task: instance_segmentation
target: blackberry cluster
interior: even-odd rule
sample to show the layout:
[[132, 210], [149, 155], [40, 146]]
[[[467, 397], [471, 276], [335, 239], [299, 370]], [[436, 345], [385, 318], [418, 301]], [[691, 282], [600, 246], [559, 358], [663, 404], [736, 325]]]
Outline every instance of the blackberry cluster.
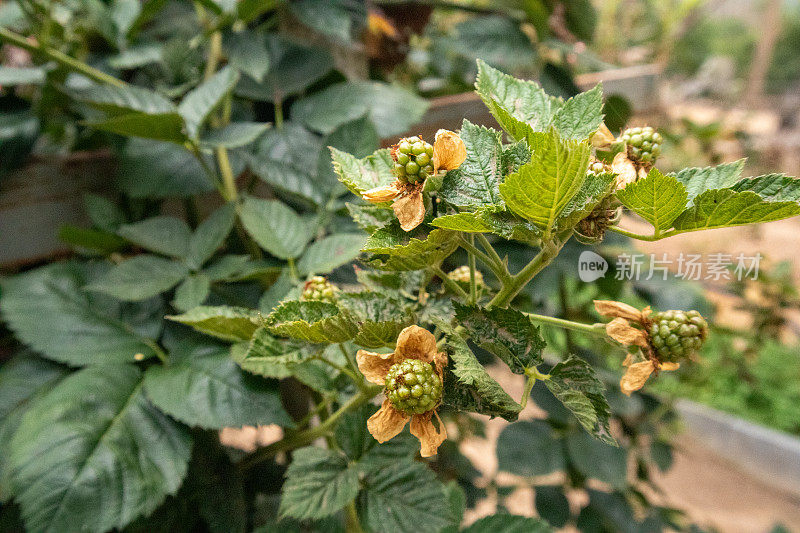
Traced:
[[385, 394], [395, 408], [408, 415], [425, 413], [435, 408], [441, 400], [442, 394], [442, 382], [435, 372], [431, 364], [417, 359], [408, 359], [390, 367], [385, 380]]
[[630, 128], [624, 131], [620, 138], [628, 147], [630, 158], [645, 163], [653, 163], [661, 153], [662, 136], [651, 127], [647, 127], [640, 127]]
[[433, 173], [433, 146], [425, 141], [420, 136], [402, 138], [394, 147], [392, 151], [392, 156], [395, 162], [394, 169], [396, 176], [403, 182], [414, 183], [423, 181]]
[[[470, 271], [469, 266], [465, 265], [458, 267], [447, 274], [450, 279], [459, 283], [469, 283], [470, 279]], [[476, 285], [479, 286], [483, 285], [484, 282], [482, 272], [476, 269], [475, 274]]]
[[314, 276], [305, 283], [301, 297], [304, 300], [316, 300], [334, 303], [336, 299], [336, 287], [328, 281], [324, 276]]
[[698, 311], [689, 311], [671, 310], [652, 315], [649, 330], [650, 340], [660, 361], [676, 362], [693, 354], [701, 347], [708, 334], [708, 324]]

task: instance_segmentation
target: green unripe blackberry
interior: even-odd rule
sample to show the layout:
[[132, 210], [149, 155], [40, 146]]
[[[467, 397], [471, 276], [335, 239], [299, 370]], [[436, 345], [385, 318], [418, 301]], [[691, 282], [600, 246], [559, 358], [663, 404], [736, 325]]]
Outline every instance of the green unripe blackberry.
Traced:
[[602, 174], [608, 171], [605, 166], [603, 162], [599, 161], [592, 161], [589, 165], [587, 172], [590, 174], [597, 175]]
[[654, 162], [661, 152], [661, 144], [663, 140], [662, 136], [651, 127], [639, 127], [626, 129], [619, 139], [627, 145], [628, 150], [628, 154], [631, 159], [640, 161], [644, 163], [649, 163]]
[[650, 341], [658, 357], [662, 361], [676, 362], [686, 358], [699, 350], [708, 335], [708, 324], [698, 311], [689, 311], [672, 310], [658, 313], [652, 316], [648, 332], [650, 337]]
[[324, 276], [314, 276], [305, 283], [301, 297], [302, 300], [316, 300], [334, 303], [336, 299], [336, 287], [328, 281]]
[[432, 145], [426, 142], [419, 137], [408, 137], [400, 140], [394, 147], [392, 151], [392, 156], [396, 164], [394, 168], [396, 176], [403, 182], [414, 183], [424, 180], [433, 173], [432, 159], [433, 157], [433, 149]]
[[435, 408], [440, 402], [442, 395], [442, 383], [431, 364], [417, 359], [407, 359], [390, 367], [385, 379], [385, 394], [393, 406], [398, 410], [408, 415], [425, 413]]

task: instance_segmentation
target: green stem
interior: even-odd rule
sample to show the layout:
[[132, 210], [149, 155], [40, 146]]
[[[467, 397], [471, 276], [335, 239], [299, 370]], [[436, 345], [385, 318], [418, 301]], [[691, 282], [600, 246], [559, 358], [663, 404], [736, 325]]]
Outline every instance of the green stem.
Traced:
[[364, 531], [362, 527], [360, 522], [355, 504], [355, 500], [351, 500], [347, 505], [345, 509], [346, 511], [346, 522], [345, 529], [347, 533], [363, 533]]
[[216, 156], [218, 165], [222, 179], [225, 200], [229, 202], [236, 202], [238, 199], [238, 192], [236, 186], [235, 179], [230, 162], [227, 151], [224, 147], [218, 147], [216, 150]]
[[676, 230], [671, 230], [664, 233], [650, 235], [646, 235], [638, 234], [625, 230], [616, 226], [611, 226], [607, 230], [638, 240], [651, 242], [660, 240], [677, 234]]
[[341, 417], [350, 411], [359, 407], [370, 400], [383, 389], [379, 386], [375, 385], [359, 391], [322, 423], [315, 427], [289, 435], [281, 440], [255, 451], [243, 459], [238, 465], [240, 469], [245, 470], [282, 452], [302, 447], [325, 435], [334, 428]]
[[476, 237], [478, 241], [485, 250], [489, 256], [503, 274], [505, 280], [511, 277], [511, 276], [503, 260], [484, 234], [478, 233]]
[[522, 397], [519, 402], [521, 409], [524, 409], [526, 405], [532, 389], [536, 381], [536, 377], [532, 375], [527, 375], [525, 386]]
[[544, 243], [539, 253], [519, 272], [506, 282], [504, 282], [502, 288], [489, 303], [486, 307], [507, 307], [515, 297], [524, 287], [532, 279], [556, 257], [563, 244], [558, 244], [554, 241]]
[[570, 330], [596, 335], [604, 336], [606, 335], [605, 324], [601, 323], [587, 324], [572, 321], [564, 319], [531, 313], [523, 313], [533, 321], [544, 324], [551, 325]]
[[[476, 267], [476, 263], [475, 254], [468, 252], [468, 261], [470, 272], [470, 281], [469, 286], [470, 292], [469, 294], [470, 302], [473, 306], [477, 301], [477, 293], [476, 272], [475, 274]], [[474, 236], [470, 233], [470, 244], [474, 247]]]
[[284, 120], [283, 113], [283, 102], [281, 97], [276, 93], [274, 99], [274, 122], [276, 129], [282, 129]]
[[490, 268], [499, 281], [504, 283], [511, 279], [511, 275], [510, 274], [502, 263], [497, 263], [491, 258], [476, 247], [469, 240], [465, 239], [462, 235], [459, 239], [459, 245], [469, 253], [472, 254], [489, 268]]
[[362, 380], [353, 371], [334, 362], [321, 355], [320, 355], [315, 358], [327, 364], [333, 368], [346, 375], [354, 382], [354, 384], [360, 388], [362, 387]]
[[35, 54], [40, 54], [64, 66], [73, 71], [81, 74], [97, 82], [122, 88], [128, 86], [125, 82], [100, 70], [90, 66], [59, 51], [50, 47], [41, 44], [29, 42], [25, 37], [21, 35], [4, 28], [0, 28], [0, 42], [5, 42], [26, 50]]
[[287, 266], [288, 264], [291, 279], [295, 282], [299, 281], [299, 277], [296, 265], [294, 258], [287, 258]]
[[448, 275], [438, 266], [432, 265], [427, 268], [441, 279], [443, 284], [461, 298], [462, 300], [467, 301], [469, 296], [456, 282], [448, 277]]

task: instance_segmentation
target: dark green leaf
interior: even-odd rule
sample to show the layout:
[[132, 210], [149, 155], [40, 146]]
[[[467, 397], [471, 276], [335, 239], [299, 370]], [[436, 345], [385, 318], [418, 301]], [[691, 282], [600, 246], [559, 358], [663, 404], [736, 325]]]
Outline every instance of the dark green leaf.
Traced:
[[213, 111], [218, 108], [225, 96], [233, 89], [239, 78], [238, 72], [233, 67], [225, 67], [209, 79], [185, 95], [178, 108], [180, 114], [185, 121], [188, 134], [193, 138], [197, 137], [200, 129]]
[[183, 311], [187, 311], [203, 304], [207, 298], [209, 294], [211, 286], [211, 281], [209, 277], [202, 273], [190, 274], [176, 289], [174, 298], [172, 302], [176, 309]]
[[353, 39], [354, 19], [358, 17], [359, 27], [364, 27], [366, 23], [366, 9], [358, 3], [354, 3], [347, 0], [296, 0], [290, 4], [290, 8], [293, 13], [303, 24], [323, 34], [348, 43]]
[[90, 127], [124, 136], [136, 137], [182, 144], [187, 140], [183, 132], [184, 123], [182, 117], [176, 112], [156, 114], [149, 114], [136, 112], [112, 117], [105, 120], [86, 123]]
[[165, 318], [188, 325], [200, 332], [226, 340], [233, 341], [249, 340], [261, 324], [260, 316], [258, 312], [249, 309], [224, 306], [213, 307], [208, 306], [204, 307], [197, 307], [180, 315], [169, 316]]
[[85, 266], [74, 263], [56, 263], [3, 281], [3, 296], [0, 305], [4, 319], [20, 340], [28, 344], [46, 357], [73, 365], [119, 363], [133, 360], [137, 352], [149, 357], [155, 355], [150, 347], [151, 339], [158, 336], [160, 329], [160, 308], [151, 302], [139, 304], [124, 304], [106, 297], [81, 290], [92, 272]]
[[386, 346], [394, 346], [398, 336], [404, 328], [413, 324], [415, 317], [410, 307], [397, 300], [375, 292], [366, 291], [358, 293], [341, 293], [336, 301], [340, 308], [346, 311], [349, 317], [358, 326], [358, 333], [352, 341], [365, 348], [373, 349]]
[[86, 285], [85, 289], [104, 293], [119, 299], [127, 301], [140, 301], [148, 299], [170, 289], [176, 285], [189, 274], [189, 270], [183, 263], [151, 255], [144, 254], [127, 260], [115, 266], [100, 278]]
[[393, 163], [388, 149], [381, 149], [370, 155], [360, 159], [350, 154], [331, 147], [330, 150], [333, 162], [333, 167], [339, 179], [350, 191], [359, 196], [365, 191], [379, 187], [389, 185], [395, 181], [396, 177], [393, 172]]
[[257, 82], [262, 82], [270, 67], [270, 56], [264, 40], [264, 33], [248, 30], [226, 34], [224, 41], [224, 46], [228, 59], [228, 63]]
[[177, 111], [175, 106], [166, 98], [155, 92], [145, 88], [132, 85], [121, 87], [105, 84], [107, 85], [94, 85], [86, 88], [69, 90], [68, 94], [77, 101], [88, 104], [112, 116], [126, 115], [132, 113], [139, 113], [149, 115], [175, 114]]
[[88, 215], [94, 226], [104, 231], [113, 232], [121, 225], [125, 223], [125, 216], [121, 209], [109, 200], [99, 195], [89, 193], [84, 196], [84, 205]]
[[368, 204], [360, 204], [346, 203], [347, 210], [351, 217], [362, 229], [368, 233], [373, 233], [377, 230], [391, 223], [395, 218], [394, 212], [389, 208]]
[[427, 268], [430, 264], [436, 264], [454, 252], [458, 245], [453, 232], [447, 230], [435, 229], [428, 234], [421, 228], [407, 232], [403, 231], [395, 220], [391, 225], [381, 229], [371, 235], [364, 246], [363, 251], [374, 254], [369, 263], [378, 268], [385, 270], [418, 270]]
[[514, 70], [522, 68], [529, 68], [536, 60], [536, 51], [530, 39], [521, 29], [519, 23], [506, 16], [496, 15], [470, 17], [455, 26], [452, 37], [448, 37], [444, 41], [445, 46], [459, 55], [473, 59], [481, 58], [491, 64]]
[[219, 147], [230, 148], [238, 148], [250, 144], [270, 128], [270, 124], [266, 123], [250, 122], [232, 122], [222, 128], [212, 130], [205, 135], [199, 140], [202, 146], [215, 148]]
[[134, 198], [162, 198], [170, 196], [185, 197], [213, 190], [214, 185], [197, 160], [183, 147], [161, 142], [139, 139], [129, 139], [119, 157], [120, 170], [116, 179], [122, 191]]
[[470, 526], [463, 530], [463, 533], [548, 533], [553, 531], [552, 527], [541, 519], [501, 513], [495, 515], [487, 516], [476, 521]]
[[340, 266], [351, 262], [357, 258], [366, 240], [365, 236], [357, 234], [339, 233], [324, 238], [311, 244], [305, 252], [297, 265], [298, 270], [301, 275], [305, 275], [329, 272]]
[[144, 389], [149, 399], [160, 409], [171, 416], [189, 425], [212, 429], [247, 425], [278, 424], [285, 426], [291, 425], [291, 420], [282, 407], [277, 384], [247, 374], [231, 359], [225, 346], [183, 340], [177, 349], [169, 352], [169, 366], [153, 366], [145, 372]]
[[187, 261], [192, 268], [200, 268], [216, 251], [224, 242], [231, 230], [235, 219], [235, 209], [233, 204], [226, 204], [215, 211], [199, 225], [189, 241], [188, 246]]
[[554, 434], [552, 428], [547, 422], [537, 420], [535, 421], [521, 421], [508, 426], [501, 432], [497, 442], [498, 469], [523, 476], [540, 476], [563, 470], [564, 466], [563, 445]]
[[509, 421], [517, 420], [521, 408], [485, 370], [469, 348], [466, 342], [459, 336], [453, 334], [447, 336], [445, 350], [449, 358], [449, 363], [445, 369], [444, 376], [444, 391], [443, 404], [460, 411], [474, 412], [491, 416], [500, 416]]
[[191, 448], [189, 432], [153, 407], [142, 393], [141, 374], [133, 365], [91, 367], [80, 371], [63, 380], [36, 404], [24, 417], [9, 449], [8, 467], [13, 487], [27, 527], [30, 531], [69, 531], [79, 524], [82, 530], [101, 533], [110, 529], [121, 528], [137, 517], [151, 513], [168, 494], [175, 494], [185, 476]]
[[240, 215], [244, 227], [260, 246], [276, 257], [283, 259], [297, 258], [302, 254], [311, 236], [311, 229], [291, 208], [276, 200], [265, 200], [249, 197], [242, 203]]
[[117, 233], [126, 239], [148, 250], [179, 258], [184, 258], [188, 255], [191, 231], [184, 221], [174, 217], [164, 216], [157, 216], [135, 223], [120, 226]]
[[359, 490], [358, 470], [350, 467], [346, 457], [340, 452], [310, 446], [293, 451], [292, 460], [286, 473], [286, 481], [283, 485], [280, 512], [282, 516], [290, 516], [303, 519], [312, 518], [322, 518], [336, 513], [356, 497]]
[[108, 255], [114, 252], [122, 250], [127, 246], [127, 242], [113, 233], [99, 230], [85, 228], [69, 225], [64, 225], [59, 228], [58, 237], [61, 241], [76, 248], [93, 251], [102, 255]]
[[800, 202], [800, 179], [780, 174], [769, 174], [756, 177], [744, 178], [732, 186], [731, 189], [738, 192], [747, 191], [751, 191], [756, 193], [766, 200], [771, 201], [791, 201]]
[[502, 149], [500, 132], [480, 126], [473, 125], [469, 121], [464, 120], [460, 134], [467, 151], [467, 158], [458, 168], [450, 171], [445, 176], [439, 194], [443, 200], [458, 207], [495, 205], [502, 206], [503, 202], [498, 187], [503, 178], [502, 165]]
[[494, 354], [509, 366], [512, 372], [523, 375], [527, 369], [534, 368], [542, 362], [542, 351], [546, 345], [537, 326], [522, 312], [512, 309], [495, 308], [487, 309], [476, 306], [468, 306], [455, 303], [456, 319], [459, 324], [467, 329], [470, 339], [482, 348]]
[[535, 505], [537, 514], [554, 527], [561, 528], [565, 526], [571, 515], [568, 501], [562, 488], [558, 486], [544, 485], [537, 485], [535, 488]]
[[558, 363], [550, 372], [550, 378], [544, 381], [548, 389], [573, 413], [584, 428], [597, 438], [610, 445], [617, 445], [615, 439], [610, 435], [609, 420], [612, 412], [604, 395], [605, 386], [595, 375], [594, 369], [585, 361], [571, 354], [567, 359]]
[[627, 453], [625, 448], [612, 446], [594, 438], [585, 432], [579, 432], [571, 435], [567, 438], [567, 446], [571, 461], [579, 471], [587, 477], [607, 483], [615, 489], [622, 490], [627, 486]]

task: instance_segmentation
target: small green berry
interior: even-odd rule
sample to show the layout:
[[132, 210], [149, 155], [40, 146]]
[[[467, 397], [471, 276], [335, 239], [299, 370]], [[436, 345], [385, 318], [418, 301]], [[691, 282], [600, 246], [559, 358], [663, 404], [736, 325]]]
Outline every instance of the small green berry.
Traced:
[[658, 356], [663, 361], [678, 361], [695, 353], [702, 345], [708, 334], [708, 324], [698, 311], [689, 311], [671, 310], [655, 314], [651, 318], [652, 322], [648, 329], [650, 341]]
[[407, 359], [390, 367], [385, 380], [385, 394], [394, 407], [407, 415], [420, 414], [430, 411], [438, 405], [442, 396], [442, 382], [430, 363], [415, 359]]
[[302, 300], [312, 300], [325, 301], [333, 304], [336, 300], [336, 287], [332, 284], [323, 276], [314, 276], [305, 283], [301, 297]]

